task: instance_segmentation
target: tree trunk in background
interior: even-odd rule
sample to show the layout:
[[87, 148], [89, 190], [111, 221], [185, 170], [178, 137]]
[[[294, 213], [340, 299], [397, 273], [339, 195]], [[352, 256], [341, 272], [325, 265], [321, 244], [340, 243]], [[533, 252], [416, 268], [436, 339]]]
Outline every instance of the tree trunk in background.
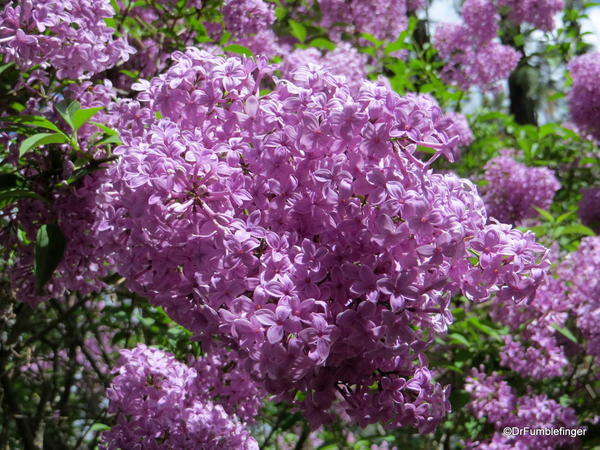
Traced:
[[523, 64], [519, 63], [518, 67], [512, 72], [508, 80], [510, 104], [510, 112], [515, 118], [516, 122], [522, 125], [527, 124], [538, 125], [536, 110], [536, 102], [531, 93], [531, 86], [529, 78], [528, 63]]

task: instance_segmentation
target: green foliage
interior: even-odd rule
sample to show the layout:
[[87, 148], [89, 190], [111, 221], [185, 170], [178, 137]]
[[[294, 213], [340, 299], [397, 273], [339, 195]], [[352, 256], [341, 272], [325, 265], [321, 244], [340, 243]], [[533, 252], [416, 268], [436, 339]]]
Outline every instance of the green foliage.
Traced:
[[36, 241], [34, 267], [36, 295], [42, 295], [44, 286], [50, 279], [54, 271], [59, 264], [63, 256], [67, 242], [63, 233], [57, 224], [44, 224], [38, 229]]

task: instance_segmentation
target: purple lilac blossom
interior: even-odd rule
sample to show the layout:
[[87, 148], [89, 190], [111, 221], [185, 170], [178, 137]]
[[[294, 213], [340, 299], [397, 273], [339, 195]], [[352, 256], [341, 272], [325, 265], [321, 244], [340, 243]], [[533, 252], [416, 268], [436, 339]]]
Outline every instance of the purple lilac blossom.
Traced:
[[[534, 236], [499, 224], [488, 225], [484, 206], [473, 184], [454, 175], [434, 173], [417, 155], [417, 144], [433, 147], [435, 156], [451, 157], [457, 137], [449, 138], [451, 123], [428, 96], [398, 96], [385, 83], [364, 81], [354, 89], [319, 66], [300, 67], [286, 80], [276, 80], [270, 94], [258, 97], [259, 85], [275, 69], [263, 59], [225, 58], [192, 48], [173, 54], [174, 65], [161, 76], [134, 85], [140, 92], [137, 100], [121, 103], [124, 113], [123, 145], [114, 151], [121, 157], [106, 173], [106, 182], [98, 191], [97, 236], [131, 289], [165, 308], [169, 316], [191, 330], [207, 349], [219, 346], [214, 337], [237, 348], [241, 359], [275, 400], [294, 403], [304, 411], [313, 428], [332, 421], [333, 406], [342, 402], [350, 419], [362, 426], [381, 421], [391, 427], [414, 426], [423, 432], [432, 431], [449, 409], [448, 390], [433, 379], [423, 353], [429, 342], [423, 332], [444, 333], [452, 319], [449, 309], [451, 295], [461, 291], [472, 300], [532, 298], [547, 266], [544, 248], [534, 242]], [[478, 262], [471, 261], [471, 250], [481, 253]], [[144, 117], [145, 129], [131, 117]], [[296, 395], [298, 390], [307, 394], [302, 401]]]
[[508, 18], [516, 24], [528, 23], [532, 25], [536, 28], [545, 31], [549, 31], [553, 30], [555, 26], [554, 21], [554, 16], [564, 8], [564, 4], [563, 0], [498, 0], [498, 7], [509, 7]]
[[576, 311], [577, 319], [577, 326], [587, 341], [587, 352], [596, 357], [596, 362], [600, 365], [600, 281], [598, 275], [600, 268], [600, 237], [587, 237], [582, 240], [577, 251], [569, 255], [559, 267], [559, 273], [561, 277], [569, 282], [568, 300]]
[[356, 48], [352, 47], [349, 43], [342, 42], [337, 45], [335, 50], [323, 53], [315, 48], [301, 49], [297, 49], [285, 55], [282, 71], [284, 78], [291, 78], [292, 74], [301, 67], [306, 67], [310, 65], [320, 65], [332, 74], [335, 75], [343, 76], [348, 84], [352, 86], [360, 86], [361, 82], [366, 79], [366, 74], [367, 56], [358, 52]]
[[237, 417], [228, 414], [222, 406], [202, 397], [202, 393], [198, 394], [198, 372], [175, 359], [173, 355], [139, 344], [135, 349], [121, 351], [121, 364], [115, 371], [116, 375], [108, 391], [108, 397], [110, 401], [109, 412], [117, 414], [117, 424], [103, 434], [102, 449], [130, 448], [189, 448], [258, 450], [258, 445]]
[[[405, 30], [407, 26], [407, 0], [353, 0], [349, 1], [341, 0], [321, 0], [319, 4], [322, 17], [321, 25], [329, 30], [333, 25], [342, 23], [351, 25], [354, 30], [360, 33], [367, 33], [381, 40], [395, 40], [401, 31]], [[421, 1], [409, 2], [412, 11], [421, 6]]]
[[566, 294], [567, 288], [564, 282], [552, 276], [547, 276], [538, 290], [534, 299], [529, 302], [516, 303], [494, 301], [490, 316], [496, 321], [510, 328], [510, 333], [504, 337], [504, 346], [500, 355], [502, 364], [520, 374], [538, 380], [562, 375], [564, 369], [568, 364], [565, 350], [561, 344], [560, 336], [556, 329], [565, 327], [569, 312], [573, 306]]
[[437, 26], [433, 40], [441, 58], [447, 63], [442, 70], [442, 77], [446, 82], [456, 84], [463, 89], [467, 89], [472, 86], [478, 86], [485, 90], [492, 90], [498, 88], [498, 82], [508, 77], [511, 71], [516, 67], [520, 57], [517, 51], [509, 46], [503, 45], [496, 41], [499, 17], [492, 3], [488, 0], [467, 0], [463, 6], [462, 12], [464, 23], [460, 24], [443, 23]]
[[119, 61], [126, 61], [135, 50], [122, 38], [114, 38], [113, 30], [106, 25], [104, 19], [113, 17], [114, 12], [109, 0], [35, 0], [23, 0], [13, 7], [11, 1], [0, 13], [0, 53], [4, 55], [4, 62], [14, 61], [22, 71], [39, 64], [42, 69], [55, 68], [58, 79], [88, 77], [112, 67]]
[[479, 370], [474, 368], [471, 376], [466, 379], [465, 390], [471, 394], [471, 400], [467, 406], [477, 418], [484, 418], [494, 426], [495, 431], [490, 442], [466, 442], [466, 449], [500, 449], [504, 450], [533, 448], [547, 450], [552, 450], [560, 446], [574, 444], [576, 440], [570, 436], [552, 435], [535, 436], [531, 435], [507, 436], [500, 434], [505, 427], [534, 428], [556, 428], [565, 427], [570, 428], [577, 425], [577, 418], [574, 410], [564, 406], [544, 395], [535, 395], [531, 393], [519, 396], [511, 386], [499, 375], [495, 372], [488, 376], [481, 366]]
[[600, 232], [600, 187], [590, 187], [582, 190], [581, 193], [582, 197], [579, 204], [578, 215], [582, 223], [592, 229], [597, 233]]
[[511, 150], [503, 150], [499, 156], [492, 159], [486, 164], [484, 178], [487, 182], [484, 198], [488, 215], [504, 223], [521, 224], [523, 220], [539, 215], [533, 206], [546, 210], [551, 206], [555, 194], [560, 188], [560, 184], [551, 170], [545, 167], [528, 167], [514, 159], [515, 152]]
[[579, 56], [571, 61], [568, 67], [573, 81], [573, 85], [568, 97], [571, 121], [583, 132], [589, 134], [596, 140], [600, 140], [600, 52], [594, 52]]

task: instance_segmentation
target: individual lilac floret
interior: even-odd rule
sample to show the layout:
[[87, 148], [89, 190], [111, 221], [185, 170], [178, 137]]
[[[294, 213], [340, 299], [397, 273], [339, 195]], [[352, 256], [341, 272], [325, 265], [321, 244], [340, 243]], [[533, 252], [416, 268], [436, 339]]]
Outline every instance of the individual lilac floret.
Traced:
[[130, 55], [136, 51], [122, 38], [114, 38], [113, 30], [106, 25], [104, 19], [110, 18], [115, 14], [109, 0], [80, 0], [76, 1], [42, 0], [24, 0], [14, 7], [9, 3], [0, 14], [0, 54], [4, 55], [5, 62], [14, 61], [22, 71], [38, 64], [43, 68], [54, 67], [59, 79], [87, 77], [105, 70], [113, 66], [119, 61], [127, 61]]
[[582, 198], [579, 204], [578, 215], [582, 223], [592, 229], [598, 234], [600, 231], [600, 187], [592, 187], [590, 188], [586, 188], [581, 191]]
[[107, 392], [110, 402], [109, 411], [118, 415], [117, 424], [103, 435], [103, 448], [109, 449], [126, 448], [178, 448], [239, 449], [258, 450], [258, 445], [235, 416], [228, 415], [223, 407], [208, 400], [197, 399], [198, 389], [198, 374], [195, 370], [176, 360], [173, 355], [140, 344], [134, 350], [122, 350], [121, 355], [121, 364], [116, 370], [116, 376]]
[[568, 67], [573, 81], [573, 85], [568, 97], [570, 114], [571, 120], [580, 130], [593, 136], [596, 140], [600, 140], [600, 52], [595, 52], [582, 55], [574, 59], [570, 62]]
[[514, 151], [504, 150], [501, 155], [492, 159], [486, 164], [484, 177], [486, 181], [484, 200], [489, 216], [504, 223], [519, 224], [526, 219], [535, 217], [539, 214], [534, 207], [546, 210], [551, 206], [555, 194], [560, 188], [560, 184], [551, 170], [545, 167], [528, 167], [514, 159]]

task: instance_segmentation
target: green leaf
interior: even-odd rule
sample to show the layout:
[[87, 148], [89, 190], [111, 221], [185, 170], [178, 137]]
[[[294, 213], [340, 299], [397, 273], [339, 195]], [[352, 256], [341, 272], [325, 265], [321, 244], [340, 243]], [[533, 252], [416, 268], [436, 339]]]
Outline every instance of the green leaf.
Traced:
[[554, 123], [543, 124], [539, 129], [539, 138], [542, 139], [547, 136], [551, 134], [555, 134], [558, 130], [558, 125]]
[[47, 201], [45, 198], [34, 192], [30, 190], [26, 189], [11, 189], [0, 191], [0, 205], [4, 206], [5, 204], [13, 202], [20, 199], [27, 198], [31, 198], [40, 200]]
[[553, 223], [555, 219], [554, 218], [549, 212], [545, 210], [535, 206], [533, 208], [543, 217], [550, 222]]
[[57, 224], [45, 224], [40, 227], [37, 233], [34, 264], [35, 281], [36, 295], [43, 295], [43, 288], [49, 280], [62, 259], [67, 242], [66, 238], [60, 228]]
[[378, 47], [382, 45], [384, 43], [378, 39], [374, 36], [370, 34], [366, 33], [362, 33], [361, 32], [360, 37], [370, 42], [375, 46]]
[[6, 64], [0, 66], [0, 75], [11, 66], [15, 63], [11, 62]]
[[556, 224], [560, 224], [561, 223], [576, 213], [577, 209], [574, 209], [561, 215], [557, 217], [556, 222]]
[[453, 343], [456, 343], [464, 345], [465, 347], [469, 347], [471, 346], [469, 341], [462, 335], [458, 333], [450, 333], [448, 336]]
[[286, 17], [287, 12], [285, 8], [281, 6], [277, 6], [275, 9], [275, 15], [277, 20], [281, 20]]
[[121, 145], [123, 143], [122, 142], [118, 136], [114, 135], [107, 137], [107, 138], [100, 141], [95, 145], [97, 146], [111, 144]]
[[92, 107], [94, 108], [82, 109], [76, 110], [73, 115], [73, 120], [74, 130], [77, 131], [82, 126], [86, 123], [96, 114], [105, 107]]
[[312, 47], [314, 47], [332, 51], [336, 48], [336, 45], [332, 42], [327, 39], [323, 38], [316, 38], [312, 40], [311, 40], [309, 44]]
[[559, 325], [555, 323], [551, 326], [564, 336], [573, 342], [576, 343], [578, 342], [577, 339], [569, 329], [565, 327], [564, 328], [559, 326]]
[[70, 102], [66, 99], [55, 105], [57, 111], [69, 126], [75, 131], [74, 120], [74, 115], [76, 111], [80, 109], [80, 103], [76, 101]]
[[301, 24], [300, 23], [293, 20], [289, 20], [289, 24], [291, 28], [291, 34], [295, 37], [302, 43], [305, 41], [307, 34], [306, 28]]
[[117, 131], [110, 128], [104, 124], [97, 122], [91, 121], [89, 123], [103, 130], [107, 135], [112, 136], [118, 136], [118, 135]]
[[19, 124], [32, 126], [36, 127], [45, 128], [57, 132], [62, 132], [57, 126], [45, 118], [41, 116], [33, 116], [26, 115], [22, 116], [9, 116], [1, 117], [0, 121]]
[[222, 48], [226, 52], [235, 53], [243, 55], [250, 57], [254, 56], [253, 55], [252, 51], [247, 47], [242, 45], [237, 44], [233, 44]]
[[105, 424], [101, 423], [95, 423], [90, 427], [90, 431], [95, 432], [99, 432], [109, 430], [111, 429], [111, 427]]
[[68, 140], [65, 135], [61, 133], [38, 133], [24, 140], [21, 144], [19, 151], [19, 156], [22, 157], [26, 153], [32, 149], [43, 145], [55, 143], [62, 144], [60, 143], [64, 143]]
[[559, 236], [568, 235], [572, 234], [576, 234], [588, 236], [595, 236], [595, 232], [588, 227], [582, 224], [574, 224], [563, 227], [558, 235]]

